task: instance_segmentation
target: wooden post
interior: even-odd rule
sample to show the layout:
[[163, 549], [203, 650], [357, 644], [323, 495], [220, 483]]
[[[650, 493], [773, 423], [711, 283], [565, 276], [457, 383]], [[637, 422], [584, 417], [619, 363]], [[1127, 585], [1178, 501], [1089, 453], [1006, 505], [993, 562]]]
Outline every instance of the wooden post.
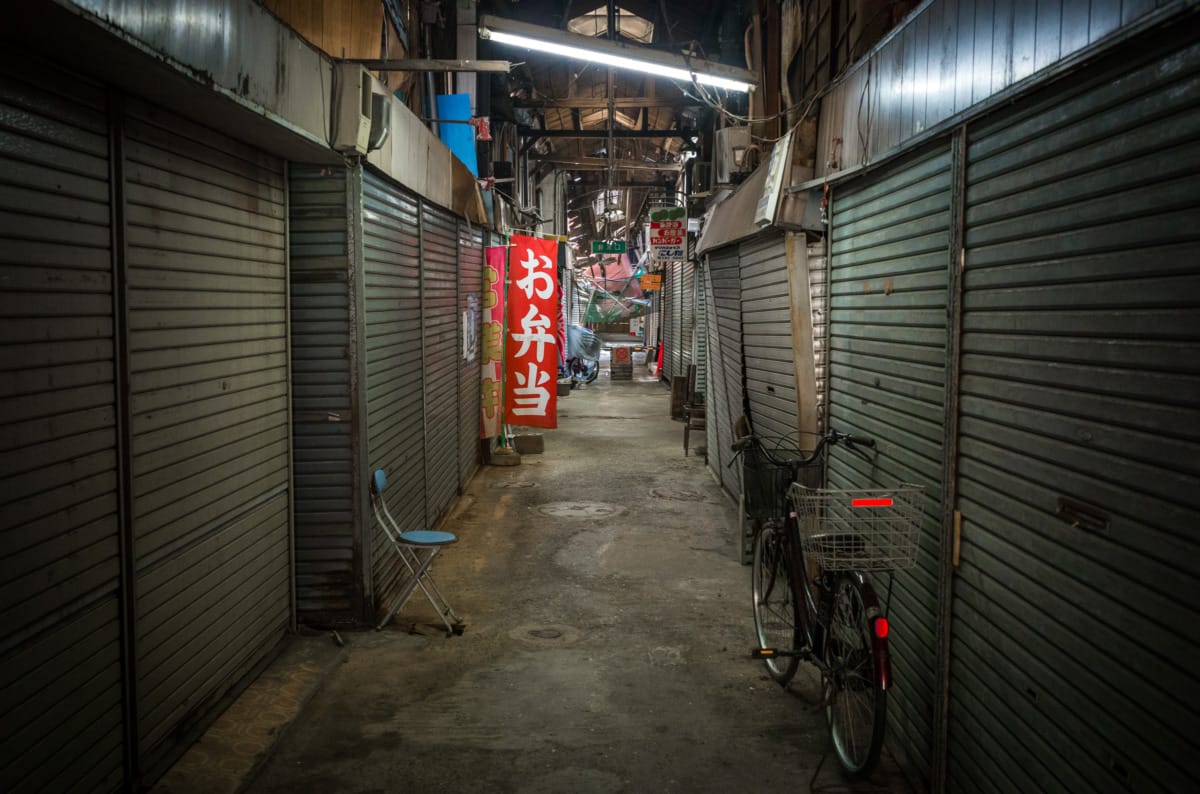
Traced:
[[802, 449], [811, 449], [815, 444], [815, 435], [818, 431], [818, 400], [808, 268], [806, 239], [789, 232], [785, 240], [791, 316], [792, 348], [796, 386], [799, 444]]

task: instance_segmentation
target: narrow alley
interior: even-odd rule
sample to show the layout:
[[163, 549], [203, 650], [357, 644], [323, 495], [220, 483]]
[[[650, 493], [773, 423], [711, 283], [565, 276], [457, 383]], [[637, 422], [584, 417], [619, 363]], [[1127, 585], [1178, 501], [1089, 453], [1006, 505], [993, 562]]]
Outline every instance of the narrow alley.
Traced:
[[[761, 664], [747, 658], [753, 639], [748, 568], [738, 563], [735, 510], [716, 487], [701, 457], [682, 455], [681, 426], [668, 418], [669, 394], [656, 382], [610, 384], [606, 378], [562, 401], [560, 429], [545, 433], [545, 454], [524, 456], [520, 467], [484, 467], [445, 526], [461, 539], [435, 562], [435, 576], [468, 627], [462, 636], [447, 639], [434, 629], [412, 635], [411, 625], [435, 618], [418, 592], [385, 631], [347, 634], [347, 661], [331, 675], [285, 735], [250, 792], [487, 791], [491, 792], [738, 791], [755, 787], [804, 789], [827, 741], [822, 714], [811, 711], [817, 683], [802, 671], [787, 694], [765, 676]], [[841, 782], [832, 760], [822, 770], [821, 781]], [[878, 778], [886, 777], [892, 761], [885, 757]]]

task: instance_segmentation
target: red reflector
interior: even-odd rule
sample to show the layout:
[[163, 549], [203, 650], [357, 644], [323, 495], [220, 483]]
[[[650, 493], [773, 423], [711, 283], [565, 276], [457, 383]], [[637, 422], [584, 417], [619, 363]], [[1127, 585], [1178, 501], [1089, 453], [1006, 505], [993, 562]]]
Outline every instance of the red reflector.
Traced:
[[852, 499], [851, 506], [855, 508], [866, 507], [893, 507], [893, 498], [858, 498]]
[[882, 639], [887, 637], [889, 632], [889, 624], [887, 618], [881, 617], [874, 620], [874, 630], [876, 637]]

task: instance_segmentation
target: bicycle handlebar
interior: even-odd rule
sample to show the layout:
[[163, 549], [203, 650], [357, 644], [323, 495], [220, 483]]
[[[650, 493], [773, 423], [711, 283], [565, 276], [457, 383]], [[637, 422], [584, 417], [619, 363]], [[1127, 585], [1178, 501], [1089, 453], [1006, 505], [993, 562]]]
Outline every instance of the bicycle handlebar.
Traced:
[[751, 434], [738, 439], [731, 445], [731, 449], [735, 454], [734, 459], [753, 445], [765, 458], [776, 464], [788, 464], [803, 467], [811, 465], [818, 460], [827, 445], [831, 446], [843, 442], [850, 450], [860, 446], [873, 449], [877, 446], [875, 440], [871, 438], [842, 433], [834, 430], [830, 430], [825, 434], [821, 436], [816, 447], [810, 455], [796, 459], [783, 459], [765, 446], [759, 437]]

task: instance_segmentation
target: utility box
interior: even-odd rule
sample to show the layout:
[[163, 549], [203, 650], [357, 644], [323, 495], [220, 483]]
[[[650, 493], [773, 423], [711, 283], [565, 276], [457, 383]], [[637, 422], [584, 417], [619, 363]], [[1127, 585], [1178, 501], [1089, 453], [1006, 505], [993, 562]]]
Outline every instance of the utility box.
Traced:
[[366, 69], [357, 64], [337, 64], [334, 71], [333, 136], [333, 147], [338, 151], [361, 154], [367, 154], [371, 138], [373, 108], [372, 99], [372, 77]]

